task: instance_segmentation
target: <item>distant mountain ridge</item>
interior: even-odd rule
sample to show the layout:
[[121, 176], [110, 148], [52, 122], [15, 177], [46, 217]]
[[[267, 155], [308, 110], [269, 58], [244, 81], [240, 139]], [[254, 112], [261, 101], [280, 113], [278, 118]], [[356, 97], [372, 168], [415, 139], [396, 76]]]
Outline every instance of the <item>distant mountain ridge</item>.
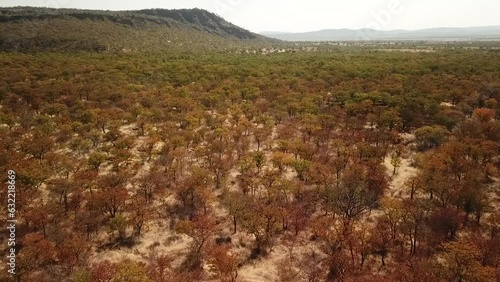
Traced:
[[268, 32], [262, 32], [261, 34], [277, 39], [289, 41], [359, 41], [382, 40], [442, 40], [446, 41], [469, 40], [500, 40], [500, 26], [486, 26], [484, 27], [456, 28], [435, 28], [411, 31], [405, 30], [397, 30], [385, 31], [369, 29], [330, 29], [310, 32], [296, 33]]
[[179, 10], [149, 9], [133, 11], [108, 11], [22, 7], [0, 8], [0, 51], [40, 51], [47, 50], [70, 51], [137, 50], [167, 50], [191, 48], [210, 49], [217, 49], [229, 47], [244, 43], [266, 42], [270, 39], [237, 26], [210, 12], [199, 9], [183, 9]]

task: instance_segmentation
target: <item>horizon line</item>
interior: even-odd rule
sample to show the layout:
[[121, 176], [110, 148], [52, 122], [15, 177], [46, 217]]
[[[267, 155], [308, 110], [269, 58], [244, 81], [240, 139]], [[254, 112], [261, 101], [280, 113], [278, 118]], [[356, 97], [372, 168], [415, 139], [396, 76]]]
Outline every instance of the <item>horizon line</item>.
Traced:
[[256, 32], [259, 34], [295, 34], [310, 33], [326, 31], [339, 30], [360, 31], [364, 30], [381, 31], [385, 32], [396, 31], [419, 31], [435, 29], [457, 29], [480, 28], [492, 28], [496, 27], [500, 28], [500, 24], [496, 25], [489, 25], [467, 26], [440, 26], [424, 28], [416, 29], [405, 29], [401, 28], [397, 29], [382, 29], [360, 28], [328, 28], [315, 30], [294, 32], [296, 31], [262, 31]]

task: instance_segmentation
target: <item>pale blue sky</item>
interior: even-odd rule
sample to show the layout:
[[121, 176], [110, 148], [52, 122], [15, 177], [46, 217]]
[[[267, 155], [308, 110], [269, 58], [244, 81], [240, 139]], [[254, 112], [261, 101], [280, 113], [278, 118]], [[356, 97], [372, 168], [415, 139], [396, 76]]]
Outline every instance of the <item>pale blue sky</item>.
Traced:
[[437, 27], [460, 27], [500, 25], [500, 0], [307, 0], [202, 0], [142, 0], [138, 1], [114, 0], [0, 0], [0, 6], [39, 6], [115, 10], [127, 10], [149, 8], [202, 8], [216, 13], [233, 23], [255, 32], [268, 31], [282, 31], [295, 32], [310, 31], [333, 28], [374, 28], [386, 30], [397, 29], [417, 29]]

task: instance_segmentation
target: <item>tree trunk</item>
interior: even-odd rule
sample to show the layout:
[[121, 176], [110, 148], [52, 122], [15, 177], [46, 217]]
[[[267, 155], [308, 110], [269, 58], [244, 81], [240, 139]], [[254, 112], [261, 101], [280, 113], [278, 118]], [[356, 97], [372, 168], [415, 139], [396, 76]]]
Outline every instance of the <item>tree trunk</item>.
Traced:
[[237, 233], [237, 219], [234, 215], [233, 218], [233, 234]]

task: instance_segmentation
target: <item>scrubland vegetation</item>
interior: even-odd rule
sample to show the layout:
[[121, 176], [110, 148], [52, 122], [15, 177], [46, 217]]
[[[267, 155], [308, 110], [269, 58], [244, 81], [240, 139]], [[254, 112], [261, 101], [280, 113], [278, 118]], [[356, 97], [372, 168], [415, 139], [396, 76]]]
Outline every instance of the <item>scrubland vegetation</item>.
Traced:
[[[0, 10], [0, 49], [0, 81], [0, 170], [6, 183], [8, 170], [16, 171], [17, 245], [16, 276], [0, 271], [0, 281], [195, 281], [430, 281], [498, 281], [500, 256], [500, 54], [496, 43], [468, 43], [430, 44], [422, 42], [318, 45], [273, 43], [199, 11], [168, 12], [157, 10], [129, 13], [21, 10]], [[6, 258], [8, 230], [1, 231], [1, 255]], [[7, 204], [7, 189], [0, 189], [0, 201]], [[8, 213], [2, 204], [0, 218], [6, 223]], [[75, 30], [89, 32], [73, 38]], [[40, 30], [28, 33], [30, 24]], [[62, 33], [52, 33], [56, 27], [64, 28]], [[157, 32], [165, 37], [155, 40]]]
[[[499, 276], [499, 172], [500, 128], [498, 103], [500, 96], [500, 53], [474, 50], [427, 53], [408, 53], [359, 50], [339, 47], [335, 52], [260, 55], [210, 54], [205, 55], [60, 53], [0, 53], [0, 74], [1, 171], [17, 171], [18, 239], [18, 281], [495, 281]], [[3, 281], [13, 278], [2, 272]]]

